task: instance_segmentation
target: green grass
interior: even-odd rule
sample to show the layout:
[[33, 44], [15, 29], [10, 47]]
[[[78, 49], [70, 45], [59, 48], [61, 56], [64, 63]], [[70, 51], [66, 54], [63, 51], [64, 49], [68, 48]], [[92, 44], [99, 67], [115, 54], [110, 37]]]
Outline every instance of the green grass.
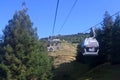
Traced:
[[57, 68], [54, 70], [54, 74], [55, 74], [54, 80], [77, 80], [78, 78], [83, 76], [88, 70], [89, 69], [87, 65], [76, 62], [72, 62], [70, 63], [66, 63], [62, 64]]
[[72, 60], [75, 60], [70, 58], [71, 57], [75, 57], [76, 55], [76, 48], [77, 44], [75, 45], [65, 42], [62, 42], [61, 45], [62, 49], [61, 47], [62, 50], [50, 53], [50, 54], [54, 59], [54, 67], [55, 67], [53, 71], [54, 75], [54, 80], [120, 80], [120, 65], [111, 65], [108, 63], [103, 64], [96, 67], [92, 69], [89, 69], [88, 65], [79, 63]]
[[89, 71], [82, 77], [77, 80], [120, 80], [120, 65], [111, 65], [108, 63], [101, 65]]
[[111, 65], [108, 63], [103, 64], [92, 69], [89, 69], [87, 65], [76, 62], [73, 62], [69, 63], [61, 64], [59, 67], [54, 70], [54, 76], [55, 74], [54, 79], [55, 80], [120, 80], [120, 65]]

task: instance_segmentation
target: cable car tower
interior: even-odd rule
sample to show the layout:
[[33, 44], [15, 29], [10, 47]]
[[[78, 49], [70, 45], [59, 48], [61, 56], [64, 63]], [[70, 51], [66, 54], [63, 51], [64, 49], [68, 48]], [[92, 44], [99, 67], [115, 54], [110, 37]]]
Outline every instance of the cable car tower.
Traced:
[[93, 36], [89, 37], [90, 38], [85, 38], [83, 45], [84, 51], [83, 55], [85, 56], [86, 55], [98, 55], [99, 49], [99, 44], [95, 37], [96, 37], [95, 29], [93, 27], [92, 30]]

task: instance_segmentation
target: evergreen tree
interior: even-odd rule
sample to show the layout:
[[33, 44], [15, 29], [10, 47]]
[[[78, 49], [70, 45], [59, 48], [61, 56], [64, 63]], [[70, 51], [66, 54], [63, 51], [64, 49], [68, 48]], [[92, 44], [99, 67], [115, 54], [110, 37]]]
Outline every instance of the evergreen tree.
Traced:
[[2, 62], [4, 53], [3, 46], [3, 40], [1, 35], [0, 38], [0, 64]]
[[[0, 71], [2, 71], [0, 74], [0, 78], [2, 79], [9, 80], [46, 80], [51, 79], [51, 62], [47, 55], [46, 49], [42, 46], [41, 42], [39, 42], [36, 32], [36, 29], [33, 29], [33, 24], [30, 19], [29, 15], [26, 14], [26, 10], [24, 9], [20, 11], [19, 11], [14, 14], [13, 19], [10, 20], [8, 24], [5, 28], [3, 32], [4, 34], [4, 54], [3, 58], [2, 63], [0, 66]], [[5, 73], [5, 76], [1, 76], [4, 75]], [[2, 73], [3, 72], [3, 75]]]
[[104, 63], [108, 61], [108, 58], [106, 57], [108, 57], [104, 48], [105, 48], [105, 44], [106, 42], [104, 40], [104, 36], [105, 38], [104, 34], [104, 30], [102, 29], [97, 29], [96, 32], [97, 35], [96, 38], [99, 43], [99, 53], [98, 54], [99, 58], [98, 59], [100, 60], [98, 60], [100, 64], [103, 63]]
[[102, 31], [103, 29], [102, 36], [103, 36], [101, 44], [103, 45], [101, 45], [102, 49], [102, 53], [106, 55], [108, 55], [108, 61], [110, 59], [110, 55], [112, 52], [112, 34], [113, 22], [112, 18], [108, 12], [105, 12], [103, 23], [102, 27], [103, 25], [102, 29], [103, 27]]
[[83, 47], [84, 48], [82, 45], [83, 43], [82, 42], [78, 44], [77, 48], [77, 52], [76, 61], [78, 62], [85, 63], [85, 59], [83, 55], [84, 51]]
[[113, 52], [111, 54], [111, 62], [112, 64], [116, 64], [120, 63], [120, 51], [119, 53], [120, 47], [120, 16], [118, 15], [117, 14], [114, 24], [113, 31], [112, 35], [113, 35], [112, 39], [113, 45], [113, 51], [112, 49]]

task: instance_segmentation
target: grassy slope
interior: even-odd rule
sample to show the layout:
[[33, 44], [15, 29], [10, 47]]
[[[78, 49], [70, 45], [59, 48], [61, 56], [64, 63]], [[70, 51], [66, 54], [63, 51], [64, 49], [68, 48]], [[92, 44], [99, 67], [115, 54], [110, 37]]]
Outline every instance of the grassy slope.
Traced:
[[101, 65], [89, 71], [82, 77], [77, 80], [120, 80], [120, 65], [111, 65], [108, 63]]
[[104, 64], [90, 70], [89, 69], [87, 65], [75, 62], [71, 62], [71, 63], [59, 65], [61, 66], [59, 67], [55, 70], [56, 75], [55, 73], [55, 77], [54, 80], [120, 80], [120, 65], [111, 65], [108, 63]]
[[75, 60], [76, 52], [76, 46], [78, 45], [74, 44], [71, 44], [64, 41], [64, 43], [63, 41], [60, 45], [60, 50], [59, 51], [51, 52], [48, 54], [54, 58], [54, 66], [56, 67], [63, 63], [68, 63]]
[[81, 64], [76, 62], [72, 62], [70, 63], [61, 64], [58, 68], [57, 67], [54, 71], [55, 75], [54, 80], [76, 80], [81, 77], [84, 75], [82, 74], [84, 74], [88, 71], [88, 67], [84, 64]]
[[54, 59], [54, 67], [55, 65], [54, 74], [54, 80], [120, 80], [120, 65], [114, 65], [114, 66], [109, 64], [109, 63], [104, 64], [96, 67], [90, 70], [89, 70], [88, 66], [84, 64], [78, 63], [74, 61], [75, 59], [76, 53], [75, 55], [76, 51], [76, 45], [73, 45], [69, 43], [65, 42], [61, 44], [62, 46], [61, 45], [61, 50], [59, 51], [54, 52], [50, 53], [50, 57], [51, 55]]
[[62, 42], [60, 47], [60, 51], [51, 52], [49, 53], [51, 57], [52, 56], [54, 59], [54, 68], [55, 66], [54, 75], [54, 79], [57, 80], [75, 80], [75, 79], [80, 77], [81, 76], [86, 72], [88, 71], [88, 67], [84, 64], [79, 63], [75, 62], [76, 50], [77, 44], [73, 44], [66, 42]]

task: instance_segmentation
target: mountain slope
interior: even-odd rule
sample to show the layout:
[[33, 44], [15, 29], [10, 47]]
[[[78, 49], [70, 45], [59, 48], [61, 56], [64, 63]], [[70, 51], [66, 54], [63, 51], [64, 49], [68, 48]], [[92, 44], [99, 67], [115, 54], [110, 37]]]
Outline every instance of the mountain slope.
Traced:
[[120, 80], [120, 65], [112, 65], [108, 63], [106, 63], [101, 65], [97, 67], [96, 67], [93, 69], [87, 72], [85, 75], [78, 79], [79, 80]]
[[[72, 44], [65, 41], [63, 41], [60, 45], [60, 50], [59, 51], [49, 52], [49, 56], [53, 57], [54, 59], [54, 66], [57, 66], [63, 63], [68, 63], [75, 60], [76, 52], [76, 50], [77, 44]], [[55, 45], [54, 48], [56, 47]]]
[[52, 56], [54, 60], [54, 71], [53, 69], [54, 75], [54, 80], [120, 80], [120, 65], [111, 65], [110, 63], [106, 63], [98, 66], [92, 69], [91, 70], [87, 64], [83, 64], [75, 61], [76, 51], [77, 44], [73, 44], [66, 42], [62, 42], [61, 45], [60, 51], [51, 52], [50, 51], [49, 56]]

